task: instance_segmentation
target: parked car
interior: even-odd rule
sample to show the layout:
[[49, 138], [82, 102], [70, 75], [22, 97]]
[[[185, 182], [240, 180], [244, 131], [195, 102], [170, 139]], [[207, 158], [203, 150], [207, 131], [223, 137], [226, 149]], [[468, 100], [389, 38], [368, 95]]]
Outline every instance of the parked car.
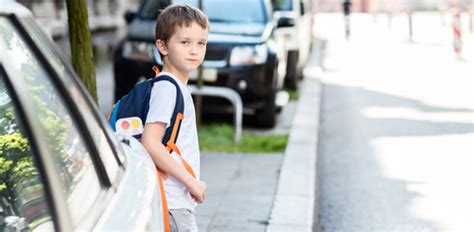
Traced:
[[148, 154], [138, 141], [125, 135], [119, 140], [100, 116], [97, 109], [72, 70], [71, 66], [60, 53], [58, 48], [36, 23], [29, 11], [16, 2], [0, 0], [0, 181], [0, 231], [163, 231], [163, 215], [161, 197], [154, 164]]
[[310, 53], [312, 38], [312, 24], [311, 0], [272, 0], [272, 4], [274, 8], [274, 16], [278, 23], [278, 28], [275, 32], [277, 35], [284, 38], [285, 49], [285, 53], [287, 61], [287, 70], [285, 80], [285, 85], [293, 90], [297, 89], [298, 80], [302, 78], [303, 69]]
[[[203, 78], [206, 85], [228, 87], [233, 89], [239, 93], [243, 101], [244, 113], [253, 114], [258, 125], [271, 127], [275, 124], [276, 106], [275, 102], [277, 94], [282, 88], [286, 70], [286, 64], [281, 46], [273, 35], [276, 23], [273, 19], [270, 0], [202, 0], [204, 12], [208, 17], [211, 24], [203, 68]], [[128, 12], [125, 17], [128, 22], [128, 33], [126, 37], [117, 48], [114, 57], [114, 70], [116, 86], [115, 93], [116, 100], [124, 95], [143, 77], [148, 78], [153, 77], [152, 67], [155, 63], [162, 64], [154, 48], [155, 33], [154, 29], [158, 11], [171, 3], [189, 3], [196, 6], [198, 0], [144, 0], [137, 13]], [[228, 112], [230, 104], [222, 99], [205, 98], [203, 103], [207, 112]], [[197, 75], [192, 73], [190, 83], [193, 84]]]

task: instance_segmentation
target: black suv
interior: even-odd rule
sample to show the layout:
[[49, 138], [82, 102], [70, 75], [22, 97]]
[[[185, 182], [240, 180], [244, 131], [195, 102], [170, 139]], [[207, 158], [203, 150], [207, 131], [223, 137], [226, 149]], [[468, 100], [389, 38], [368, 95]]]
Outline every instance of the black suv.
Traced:
[[[276, 24], [273, 19], [272, 12], [272, 6], [269, 0], [202, 0], [203, 9], [210, 22], [210, 29], [206, 55], [203, 65], [203, 77], [205, 85], [212, 86], [223, 86], [231, 88], [238, 92], [242, 98], [245, 114], [254, 114], [257, 125], [271, 127], [275, 124], [276, 110], [275, 100], [278, 91], [281, 90], [286, 72], [286, 62], [278, 62], [283, 53], [273, 35]], [[153, 76], [152, 65], [157, 64], [162, 65], [154, 45], [155, 36], [154, 29], [158, 10], [172, 3], [187, 3], [197, 6], [197, 0], [144, 0], [137, 13], [127, 12], [125, 18], [129, 24], [127, 36], [119, 45], [114, 55], [114, 69], [116, 86], [115, 97], [117, 99], [126, 94], [142, 77], [149, 78]], [[230, 104], [222, 99], [205, 98], [203, 103], [207, 112], [226, 112]], [[193, 72], [190, 77], [190, 84], [194, 83], [197, 75]]]

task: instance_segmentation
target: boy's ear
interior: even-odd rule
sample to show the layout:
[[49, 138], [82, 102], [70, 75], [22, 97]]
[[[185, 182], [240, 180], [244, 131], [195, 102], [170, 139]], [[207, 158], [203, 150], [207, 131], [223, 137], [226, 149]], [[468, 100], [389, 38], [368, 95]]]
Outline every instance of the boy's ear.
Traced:
[[161, 40], [157, 39], [156, 42], [156, 46], [161, 54], [165, 56], [168, 54], [168, 51], [165, 43]]

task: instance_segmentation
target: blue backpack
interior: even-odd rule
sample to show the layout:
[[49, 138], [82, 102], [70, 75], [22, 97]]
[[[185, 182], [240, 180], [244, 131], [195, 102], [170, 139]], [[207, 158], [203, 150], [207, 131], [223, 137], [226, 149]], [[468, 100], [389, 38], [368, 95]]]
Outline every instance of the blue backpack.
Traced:
[[[172, 77], [164, 75], [158, 76], [159, 71], [157, 67], [153, 67], [156, 74], [155, 78], [147, 80], [134, 86], [130, 92], [119, 100], [114, 105], [108, 119], [110, 124], [114, 131], [122, 130], [138, 139], [142, 136], [144, 123], [148, 114], [151, 91], [155, 83], [159, 81], [168, 81], [174, 85], [177, 91], [175, 107], [170, 122], [171, 126], [167, 128], [161, 142], [170, 153], [175, 152], [180, 158], [182, 164], [188, 173], [195, 178], [197, 178], [192, 168], [182, 156], [180, 151], [175, 143], [177, 139], [181, 123], [184, 118], [184, 99], [178, 83]], [[160, 188], [160, 193], [161, 197], [165, 231], [170, 231], [169, 217], [166, 196], [164, 189], [163, 179], [166, 180], [168, 175], [157, 168], [157, 177]]]
[[183, 120], [184, 102], [183, 96], [178, 84], [171, 76], [162, 75], [147, 80], [134, 86], [132, 90], [128, 94], [124, 96], [112, 107], [112, 111], [108, 120], [113, 130], [124, 132], [140, 140], [143, 132], [143, 128], [149, 109], [150, 95], [154, 84], [159, 81], [167, 81], [173, 84], [176, 88], [177, 92], [175, 108], [170, 121], [171, 126], [167, 128], [162, 140], [162, 142], [170, 152], [174, 151], [180, 153], [175, 144], [179, 133], [181, 122]]

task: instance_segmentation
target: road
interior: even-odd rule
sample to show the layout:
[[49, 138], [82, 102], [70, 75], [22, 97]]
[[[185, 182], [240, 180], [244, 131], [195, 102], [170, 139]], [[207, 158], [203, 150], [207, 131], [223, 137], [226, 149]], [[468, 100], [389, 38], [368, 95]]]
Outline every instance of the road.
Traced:
[[[474, 231], [473, 197], [474, 109], [473, 35], [464, 26], [463, 37], [464, 46], [461, 58], [455, 57], [452, 46], [452, 29], [442, 25], [439, 16], [433, 13], [420, 13], [414, 15], [414, 43], [408, 40], [408, 21], [405, 15], [394, 16], [389, 27], [387, 18], [381, 15], [375, 22], [370, 15], [357, 14], [352, 17], [352, 38], [348, 41], [344, 40], [342, 16], [334, 14], [320, 14], [315, 17], [316, 36], [326, 42], [324, 72], [321, 77], [322, 85], [322, 99], [318, 166], [319, 180], [319, 207], [315, 209], [316, 231]], [[451, 25], [448, 18], [446, 25]]]

